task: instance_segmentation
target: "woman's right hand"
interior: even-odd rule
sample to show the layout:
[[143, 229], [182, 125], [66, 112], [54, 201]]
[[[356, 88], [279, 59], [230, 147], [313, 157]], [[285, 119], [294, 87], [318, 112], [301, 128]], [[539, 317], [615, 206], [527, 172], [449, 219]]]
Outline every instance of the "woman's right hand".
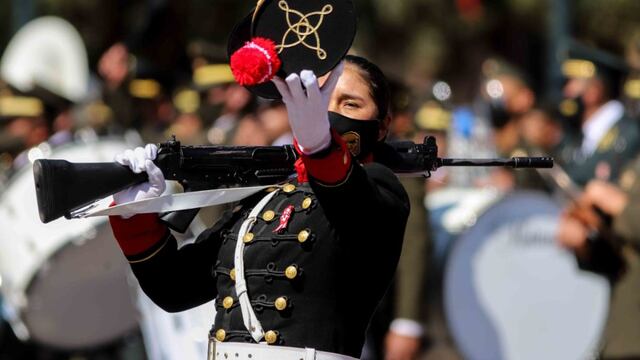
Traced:
[[144, 147], [138, 147], [133, 150], [127, 150], [120, 154], [116, 155], [114, 161], [124, 166], [127, 166], [135, 173], [147, 172], [149, 181], [144, 183], [138, 184], [115, 194], [114, 195], [114, 203], [120, 204], [147, 199], [160, 196], [165, 191], [166, 187], [165, 179], [161, 171], [153, 162], [157, 156], [158, 148], [153, 144], [149, 144]]

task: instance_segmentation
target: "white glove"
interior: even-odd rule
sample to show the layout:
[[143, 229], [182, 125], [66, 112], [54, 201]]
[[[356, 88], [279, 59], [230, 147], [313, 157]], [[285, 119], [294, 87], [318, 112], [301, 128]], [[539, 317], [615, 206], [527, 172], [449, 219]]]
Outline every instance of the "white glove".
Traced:
[[[344, 63], [342, 61], [331, 73], [321, 90], [316, 76], [311, 70], [303, 70], [299, 75], [294, 73], [289, 75], [285, 81], [277, 77], [272, 80], [282, 96], [287, 109], [290, 126], [301, 150], [305, 154], [309, 155], [327, 148], [331, 142], [330, 126], [328, 116], [329, 101], [344, 67]], [[303, 88], [303, 83], [306, 93]]]
[[[123, 153], [116, 155], [114, 161], [122, 165], [127, 166], [135, 173], [147, 172], [149, 181], [144, 183], [138, 184], [113, 195], [116, 204], [121, 204], [160, 196], [165, 191], [166, 187], [165, 180], [162, 172], [153, 162], [157, 155], [158, 149], [156, 145], [152, 144], [148, 144], [144, 148], [138, 147], [133, 150], [127, 150]], [[122, 216], [124, 219], [134, 215]]]

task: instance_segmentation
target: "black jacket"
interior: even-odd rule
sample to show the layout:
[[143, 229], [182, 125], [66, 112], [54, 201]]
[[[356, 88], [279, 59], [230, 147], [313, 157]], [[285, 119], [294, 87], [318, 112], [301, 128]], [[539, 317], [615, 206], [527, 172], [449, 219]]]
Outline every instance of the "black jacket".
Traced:
[[[370, 318], [394, 274], [400, 253], [409, 207], [407, 195], [395, 175], [384, 166], [374, 163], [362, 166], [353, 162], [347, 177], [342, 183], [334, 186], [325, 186], [313, 180], [302, 184], [292, 180], [291, 186], [283, 188], [266, 206], [252, 230], [253, 240], [246, 242], [244, 257], [248, 292], [253, 308], [265, 331], [273, 331], [277, 336], [276, 345], [305, 347], [359, 357], [364, 341], [364, 334]], [[164, 239], [143, 253], [129, 259], [142, 288], [151, 299], [167, 311], [181, 311], [201, 304], [216, 298], [217, 313], [211, 335], [223, 341], [254, 342], [244, 326], [233, 279], [234, 253], [238, 231], [243, 220], [253, 207], [266, 193], [262, 192], [244, 200], [232, 212], [228, 212], [215, 226], [202, 233], [195, 243], [178, 249], [175, 239], [168, 231]], [[294, 205], [294, 211], [285, 232], [273, 233], [282, 213], [289, 205]], [[275, 212], [263, 217], [266, 211]]]

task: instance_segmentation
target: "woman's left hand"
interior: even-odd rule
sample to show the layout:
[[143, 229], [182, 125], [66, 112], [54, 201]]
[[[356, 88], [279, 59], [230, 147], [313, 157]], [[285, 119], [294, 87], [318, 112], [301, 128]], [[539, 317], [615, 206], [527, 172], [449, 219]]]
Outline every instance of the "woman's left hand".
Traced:
[[289, 75], [284, 81], [279, 78], [272, 79], [278, 89], [287, 108], [290, 126], [302, 152], [308, 155], [321, 151], [328, 147], [331, 142], [331, 135], [328, 114], [329, 101], [341, 75], [345, 64], [341, 62], [330, 74], [321, 89], [316, 76], [311, 70], [303, 70], [299, 75], [294, 73]]
[[586, 206], [594, 206], [600, 209], [607, 214], [613, 217], [619, 216], [627, 206], [628, 202], [628, 196], [624, 191], [613, 184], [602, 180], [592, 180], [586, 185], [581, 201]]

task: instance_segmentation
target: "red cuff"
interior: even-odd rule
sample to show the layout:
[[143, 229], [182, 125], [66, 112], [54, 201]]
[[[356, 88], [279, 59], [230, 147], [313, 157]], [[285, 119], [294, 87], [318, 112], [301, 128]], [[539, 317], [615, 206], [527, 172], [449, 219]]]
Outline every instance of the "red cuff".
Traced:
[[352, 160], [349, 151], [345, 142], [341, 136], [336, 131], [332, 129], [332, 142], [329, 149], [322, 151], [318, 154], [306, 155], [300, 151], [297, 142], [294, 142], [295, 146], [299, 153], [307, 173], [316, 180], [324, 184], [331, 185], [339, 184], [345, 180], [350, 172]]
[[117, 241], [125, 256], [132, 256], [140, 254], [148, 250], [164, 238], [168, 230], [167, 226], [160, 222], [157, 214], [140, 214], [124, 220], [121, 216], [110, 216], [109, 218], [113, 233]]

